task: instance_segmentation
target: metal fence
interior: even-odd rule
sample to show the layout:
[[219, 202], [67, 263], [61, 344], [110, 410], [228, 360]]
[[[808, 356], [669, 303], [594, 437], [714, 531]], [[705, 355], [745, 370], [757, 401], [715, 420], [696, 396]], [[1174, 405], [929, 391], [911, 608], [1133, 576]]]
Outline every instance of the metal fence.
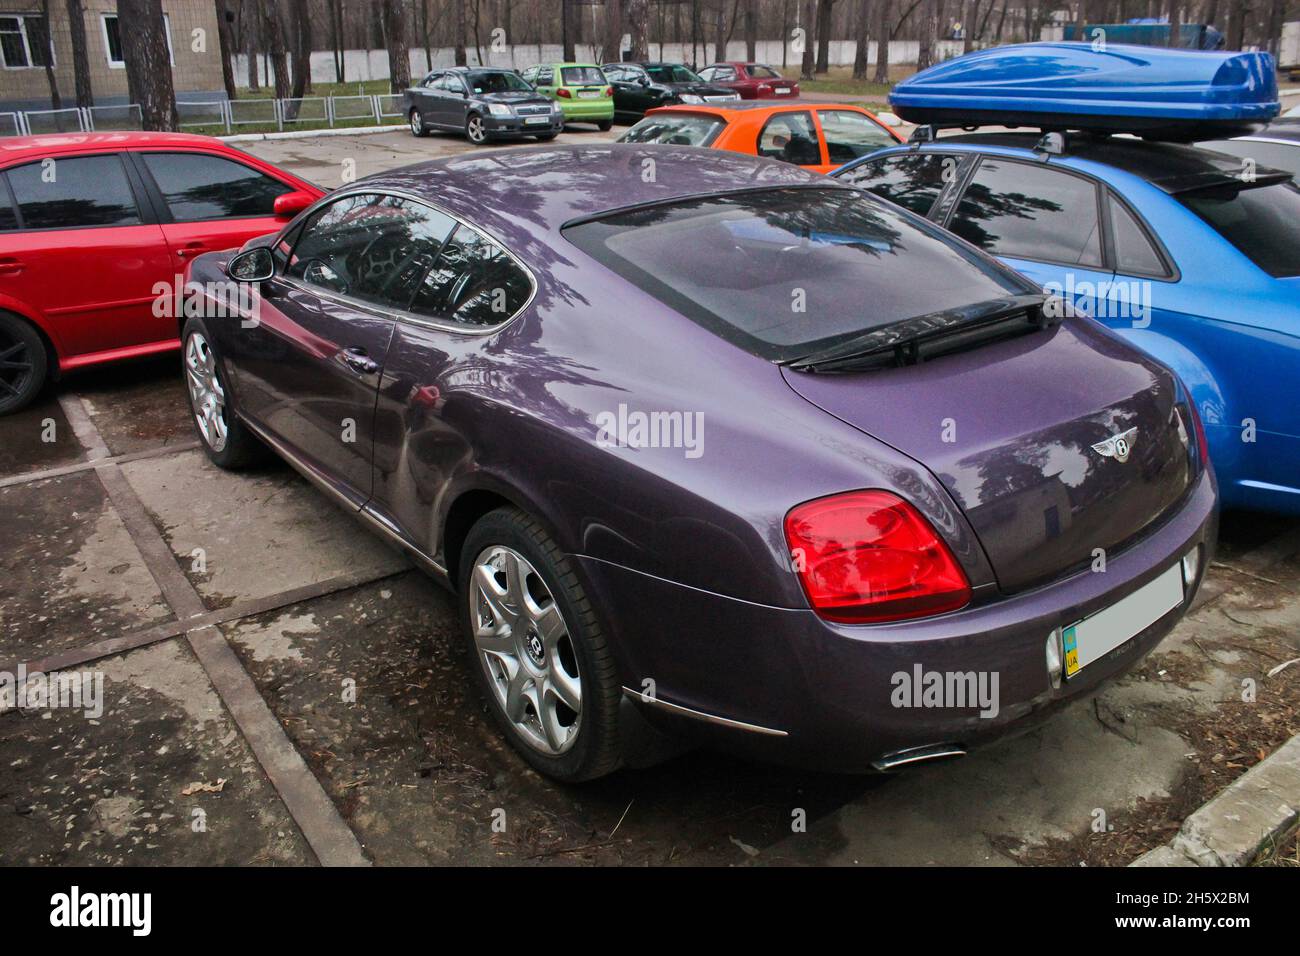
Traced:
[[[403, 94], [380, 94], [319, 97], [198, 101], [177, 101], [179, 127], [183, 130], [232, 133], [246, 126], [273, 127], [278, 130], [380, 125], [387, 119], [403, 117], [405, 101]], [[138, 104], [0, 112], [0, 136], [142, 129], [142, 111]]]

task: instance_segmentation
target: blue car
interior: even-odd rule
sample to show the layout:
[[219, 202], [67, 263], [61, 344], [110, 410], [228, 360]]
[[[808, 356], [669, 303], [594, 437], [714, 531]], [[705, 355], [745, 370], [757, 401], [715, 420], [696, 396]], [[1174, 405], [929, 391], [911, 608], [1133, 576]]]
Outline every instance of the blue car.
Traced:
[[[999, 258], [1060, 297], [1065, 306], [1090, 315], [1176, 371], [1190, 391], [1199, 410], [1225, 506], [1300, 514], [1300, 190], [1288, 174], [1239, 157], [1172, 142], [1155, 142], [1098, 132], [1042, 131], [1060, 123], [1059, 113], [1051, 123], [1008, 115], [1039, 131], [953, 135], [881, 150], [831, 173], [922, 215]], [[943, 101], [929, 93], [928, 109]], [[1167, 51], [1143, 51], [1157, 59]], [[1225, 55], [1180, 53], [1184, 57]]]

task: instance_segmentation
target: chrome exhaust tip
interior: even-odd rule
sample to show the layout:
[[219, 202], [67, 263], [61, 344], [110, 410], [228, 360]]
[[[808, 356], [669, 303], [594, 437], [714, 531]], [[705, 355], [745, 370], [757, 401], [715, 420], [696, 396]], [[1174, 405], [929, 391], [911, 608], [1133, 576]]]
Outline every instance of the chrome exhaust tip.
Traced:
[[934, 744], [924, 746], [904, 749], [886, 754], [872, 762], [872, 767], [881, 772], [894, 772], [914, 765], [958, 758], [966, 755], [967, 751], [961, 746], [954, 744]]

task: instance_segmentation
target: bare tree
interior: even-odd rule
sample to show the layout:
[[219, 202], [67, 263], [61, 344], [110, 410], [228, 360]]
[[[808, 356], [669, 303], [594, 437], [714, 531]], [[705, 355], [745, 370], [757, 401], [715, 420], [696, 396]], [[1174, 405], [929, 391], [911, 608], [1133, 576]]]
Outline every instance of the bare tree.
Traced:
[[817, 25], [817, 38], [818, 48], [816, 68], [816, 72], [824, 74], [829, 72], [829, 45], [831, 40], [833, 7], [836, 0], [820, 0]]
[[31, 37], [31, 26], [29, 20], [29, 41], [33, 47], [39, 46], [42, 50], [41, 59], [50, 93], [51, 104], [53, 109], [57, 110], [62, 108], [62, 103], [53, 66], [53, 50], [51, 30], [51, 19], [49, 13], [49, 0], [41, 0], [42, 18], [39, 37]]
[[758, 0], [745, 0], [743, 15], [744, 25], [744, 36], [746, 47], [746, 59], [752, 61], [757, 58], [758, 12]]
[[327, 0], [330, 23], [330, 32], [331, 44], [335, 66], [336, 82], [343, 83], [346, 79], [346, 67], [343, 0]]
[[466, 12], [465, 4], [468, 0], [452, 0], [455, 10], [454, 61], [456, 65], [463, 66], [467, 65], [467, 59], [465, 41], [467, 29]]
[[1237, 51], [1242, 49], [1244, 41], [1246, 10], [1246, 0], [1228, 0], [1228, 28], [1226, 34], [1226, 49]]
[[1182, 5], [1180, 0], [1169, 0], [1169, 28], [1168, 47], [1181, 47]]
[[938, 27], [938, 23], [936, 0], [922, 0], [921, 11], [917, 67], [918, 71], [928, 68], [933, 62], [934, 43]]
[[391, 93], [399, 93], [411, 86], [409, 47], [406, 19], [402, 0], [382, 0], [382, 15], [389, 65]]
[[631, 60], [636, 61], [649, 60], [649, 0], [626, 0], [626, 14], [631, 36]]
[[259, 74], [257, 56], [259, 45], [258, 38], [260, 17], [259, 0], [240, 0], [239, 19], [239, 26], [245, 49], [248, 87], [251, 92], [260, 92]]
[[894, 0], [876, 0], [877, 14], [875, 33], [877, 44], [877, 55], [876, 66], [873, 82], [886, 85], [889, 81], [889, 46], [892, 35], [891, 26], [891, 7]]
[[856, 49], [853, 67], [853, 78], [857, 80], [865, 80], [868, 66], [868, 51], [870, 27], [871, 0], [858, 0], [855, 12], [856, 16], [854, 35]]
[[[224, 87], [228, 99], [237, 99], [237, 94], [232, 63], [233, 47], [230, 22], [230, 16], [227, 6], [226, 0], [215, 0], [215, 10], [218, 26], [219, 51], [221, 60]], [[70, 14], [74, 0], [69, 0], [69, 10]]]
[[178, 120], [170, 59], [160, 0], [118, 0], [118, 14], [122, 23], [130, 24], [130, 28], [121, 31], [121, 46], [131, 101], [141, 107], [143, 129], [154, 131], [177, 131]]
[[84, 108], [94, 106], [94, 99], [88, 57], [84, 10], [81, 0], [67, 0], [66, 6], [69, 21], [71, 42], [73, 57], [74, 78], [77, 106]]
[[291, 96], [296, 99], [312, 92], [310, 62], [313, 40], [308, 0], [290, 0], [293, 49], [292, 84]]
[[620, 0], [606, 0], [604, 7], [603, 40], [599, 54], [599, 61], [603, 63], [621, 61], [621, 41], [623, 30], [623, 12]]
[[801, 71], [801, 79], [810, 80], [814, 78], [815, 64], [815, 24], [817, 17], [817, 0], [805, 0], [802, 26], [805, 32]]
[[287, 56], [283, 33], [281, 28], [277, 0], [261, 0], [260, 6], [262, 31], [270, 57], [274, 80], [275, 97], [279, 99], [288, 98], [290, 93]]

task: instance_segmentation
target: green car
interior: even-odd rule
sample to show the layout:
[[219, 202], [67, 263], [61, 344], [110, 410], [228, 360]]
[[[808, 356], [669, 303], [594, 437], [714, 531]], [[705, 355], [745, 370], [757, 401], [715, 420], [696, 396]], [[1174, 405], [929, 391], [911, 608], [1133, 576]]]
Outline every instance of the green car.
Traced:
[[591, 64], [561, 62], [535, 65], [523, 71], [522, 76], [543, 95], [559, 103], [566, 122], [575, 121], [596, 123], [601, 131], [608, 131], [613, 124], [614, 106], [612, 87], [599, 66]]

